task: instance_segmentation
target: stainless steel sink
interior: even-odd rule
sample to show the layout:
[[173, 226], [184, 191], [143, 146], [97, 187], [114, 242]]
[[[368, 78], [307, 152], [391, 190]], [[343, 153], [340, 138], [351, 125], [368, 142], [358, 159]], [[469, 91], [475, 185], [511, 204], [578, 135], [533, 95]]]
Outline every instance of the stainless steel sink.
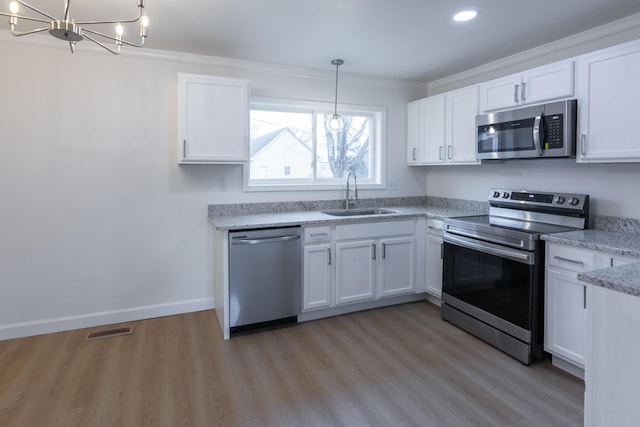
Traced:
[[322, 211], [322, 213], [327, 214], [333, 216], [359, 216], [376, 215], [397, 213], [397, 211], [389, 209], [379, 208], [355, 208], [351, 209], [338, 209]]

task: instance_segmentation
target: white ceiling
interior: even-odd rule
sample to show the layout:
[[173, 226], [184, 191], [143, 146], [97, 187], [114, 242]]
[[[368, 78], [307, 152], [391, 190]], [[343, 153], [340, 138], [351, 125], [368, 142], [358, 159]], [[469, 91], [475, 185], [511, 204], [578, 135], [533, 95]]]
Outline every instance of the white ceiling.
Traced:
[[[147, 48], [177, 51], [322, 70], [335, 69], [329, 62], [334, 58], [345, 59], [340, 72], [419, 81], [429, 81], [476, 66], [640, 12], [640, 0], [318, 0], [146, 0], [146, 9], [150, 19]], [[136, 0], [71, 0], [71, 16], [77, 20], [121, 18], [135, 13]], [[28, 0], [32, 4], [56, 16], [61, 16], [65, 0]], [[464, 7], [472, 7], [481, 11], [477, 19], [467, 23], [454, 23], [450, 16]], [[0, 16], [1, 28], [7, 28], [5, 18]], [[9, 0], [0, 0], [5, 12]]]

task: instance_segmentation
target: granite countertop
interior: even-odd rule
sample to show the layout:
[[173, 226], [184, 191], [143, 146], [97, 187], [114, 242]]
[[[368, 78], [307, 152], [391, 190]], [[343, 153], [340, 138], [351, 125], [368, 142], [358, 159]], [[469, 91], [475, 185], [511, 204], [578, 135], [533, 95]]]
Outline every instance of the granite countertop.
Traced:
[[399, 220], [407, 218], [425, 217], [442, 219], [449, 217], [482, 215], [482, 211], [469, 210], [457, 208], [426, 205], [428, 206], [384, 206], [384, 208], [396, 211], [395, 213], [344, 217], [334, 216], [317, 211], [301, 211], [260, 213], [233, 215], [209, 216], [210, 220], [218, 230], [232, 230], [252, 228], [259, 228], [304, 225], [315, 225], [341, 223], [374, 222], [378, 221]]
[[620, 232], [592, 229], [544, 235], [543, 234], [542, 239], [550, 242], [573, 246], [581, 247], [598, 251], [626, 256], [636, 257], [640, 257], [640, 234]]
[[629, 294], [635, 296], [640, 296], [640, 262], [614, 267], [596, 270], [578, 274], [578, 280], [591, 284]]
[[586, 272], [578, 274], [578, 280], [595, 285], [636, 296], [640, 296], [640, 234], [635, 233], [594, 229], [582, 230], [541, 236], [545, 241], [594, 250], [607, 253], [638, 258], [638, 263], [634, 263]]

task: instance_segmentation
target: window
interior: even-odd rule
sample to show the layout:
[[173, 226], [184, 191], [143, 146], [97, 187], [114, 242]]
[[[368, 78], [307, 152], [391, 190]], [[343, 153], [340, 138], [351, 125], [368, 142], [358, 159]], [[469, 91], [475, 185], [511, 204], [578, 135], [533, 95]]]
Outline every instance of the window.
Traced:
[[340, 132], [332, 132], [325, 123], [333, 113], [333, 104], [325, 103], [280, 100], [254, 100], [251, 105], [250, 122], [250, 162], [245, 168], [245, 190], [329, 189], [342, 187], [349, 172], [356, 173], [360, 187], [383, 188], [382, 164], [381, 160], [384, 110], [377, 108], [352, 106], [338, 108], [345, 125]]

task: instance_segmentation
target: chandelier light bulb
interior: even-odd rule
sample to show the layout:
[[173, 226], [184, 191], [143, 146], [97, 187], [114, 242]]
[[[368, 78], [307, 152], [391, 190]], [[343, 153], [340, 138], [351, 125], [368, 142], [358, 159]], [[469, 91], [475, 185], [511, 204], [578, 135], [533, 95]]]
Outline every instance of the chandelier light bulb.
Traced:
[[124, 32], [124, 28], [123, 27], [119, 22], [116, 26], [116, 32], [117, 36], [122, 36]]
[[141, 21], [141, 26], [145, 28], [147, 28], [149, 24], [149, 19], [147, 15], [146, 14], [142, 16]]
[[19, 12], [19, 4], [18, 2], [14, 0], [15, 1], [11, 1], [9, 6], [10, 12], [10, 13], [15, 15], [16, 14]]

